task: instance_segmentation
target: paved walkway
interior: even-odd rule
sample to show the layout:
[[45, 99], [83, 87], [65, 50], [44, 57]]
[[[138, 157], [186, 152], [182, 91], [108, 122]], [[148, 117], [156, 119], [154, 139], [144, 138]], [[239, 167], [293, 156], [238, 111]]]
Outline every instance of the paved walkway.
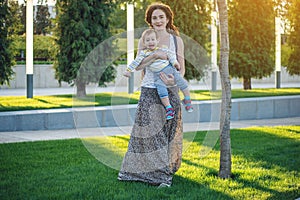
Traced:
[[[129, 134], [131, 130], [132, 126], [123, 126], [119, 127], [92, 128], [69, 129], [61, 130], [26, 131], [0, 132], [0, 143], [5, 143], [26, 142], [33, 141], [54, 140], [91, 137], [98, 136], [122, 135]], [[294, 118], [285, 118], [271, 119], [257, 120], [235, 121], [231, 121], [231, 128], [241, 128], [257, 126], [269, 126], [292, 125], [300, 125], [300, 117], [296, 117]], [[201, 123], [185, 123], [183, 128], [185, 132], [217, 130], [219, 129], [219, 122], [203, 122]]]

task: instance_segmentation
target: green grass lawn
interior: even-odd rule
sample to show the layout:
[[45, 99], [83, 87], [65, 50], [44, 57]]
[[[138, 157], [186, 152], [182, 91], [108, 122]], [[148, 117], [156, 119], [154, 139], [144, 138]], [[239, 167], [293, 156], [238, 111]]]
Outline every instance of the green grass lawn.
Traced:
[[[121, 92], [114, 93], [110, 92], [111, 93], [101, 93], [90, 95], [85, 98], [79, 99], [72, 95], [41, 96], [35, 96], [31, 99], [24, 96], [4, 96], [0, 97], [0, 112], [3, 111], [29, 110], [40, 109], [65, 108], [69, 108], [75, 106], [104, 106], [109, 105], [132, 104], [136, 104], [138, 101], [140, 93], [136, 92], [133, 94], [129, 94], [125, 92], [121, 93]], [[300, 95], [300, 88], [286, 88], [282, 89], [254, 89], [250, 90], [234, 89], [232, 91], [232, 98], [239, 98], [262, 97], [272, 96], [295, 95]], [[192, 99], [198, 101], [205, 100], [220, 99], [221, 91], [212, 92], [207, 90], [195, 90], [197, 91], [192, 91], [191, 95]]]
[[[233, 178], [225, 180], [218, 178], [219, 158], [219, 147], [218, 143], [206, 157], [200, 158], [199, 151], [206, 132], [198, 132], [195, 138], [188, 148], [183, 152], [182, 165], [174, 177], [172, 187], [162, 189], [139, 182], [119, 182], [117, 178], [118, 170], [108, 167], [97, 160], [85, 147], [82, 140], [78, 139], [6, 144], [0, 144], [0, 181], [0, 199], [146, 199], [196, 199], [215, 200], [232, 199], [250, 200], [278, 199], [293, 200], [300, 196], [300, 178], [299, 174], [300, 158], [300, 126], [279, 126], [277, 127], [256, 127], [231, 130], [232, 150], [232, 166]], [[110, 141], [124, 153], [126, 150], [129, 136], [114, 136], [105, 139]], [[100, 148], [104, 145], [103, 138], [88, 138], [84, 142], [91, 141]], [[190, 133], [185, 133], [183, 138], [188, 138]], [[114, 152], [113, 148], [105, 150]], [[121, 162], [122, 158], [116, 161]]]

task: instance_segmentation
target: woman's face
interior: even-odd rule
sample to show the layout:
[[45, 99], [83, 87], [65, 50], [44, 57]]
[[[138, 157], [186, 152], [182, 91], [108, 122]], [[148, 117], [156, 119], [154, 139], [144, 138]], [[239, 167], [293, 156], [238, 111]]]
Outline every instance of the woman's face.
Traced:
[[158, 9], [157, 9], [153, 11], [151, 18], [151, 24], [154, 29], [158, 31], [163, 30], [165, 30], [167, 25], [169, 21], [166, 16], [166, 15], [162, 10]]

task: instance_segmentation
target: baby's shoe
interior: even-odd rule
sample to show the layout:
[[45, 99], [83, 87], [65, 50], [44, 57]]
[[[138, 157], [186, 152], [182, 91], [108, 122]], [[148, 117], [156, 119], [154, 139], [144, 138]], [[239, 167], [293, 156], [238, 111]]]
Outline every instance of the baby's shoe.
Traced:
[[169, 120], [174, 118], [175, 112], [173, 108], [169, 108], [167, 109], [166, 110], [166, 119]]
[[189, 112], [193, 112], [193, 108], [191, 104], [191, 100], [189, 100], [183, 99], [182, 102], [185, 107], [186, 111]]

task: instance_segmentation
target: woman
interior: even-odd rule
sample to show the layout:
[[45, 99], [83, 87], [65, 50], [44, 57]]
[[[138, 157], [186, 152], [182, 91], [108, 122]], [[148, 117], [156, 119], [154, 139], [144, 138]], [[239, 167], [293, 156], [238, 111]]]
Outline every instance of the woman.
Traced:
[[[171, 186], [173, 174], [177, 171], [181, 164], [182, 146], [182, 121], [180, 100], [178, 94], [178, 88], [174, 86], [168, 88], [170, 101], [175, 111], [175, 116], [173, 120], [166, 121], [165, 116], [165, 110], [161, 102], [154, 84], [154, 78], [153, 73], [146, 67], [157, 59], [167, 59], [167, 54], [161, 51], [150, 56], [146, 57], [140, 65], [139, 69], [146, 69], [142, 83], [140, 98], [137, 109], [135, 119], [128, 147], [128, 150], [123, 160], [122, 166], [117, 179], [124, 181], [139, 181], [162, 187], [167, 187]], [[150, 4], [146, 11], [145, 19], [148, 24], [158, 32], [159, 40], [159, 46], [166, 46], [177, 55], [177, 59], [180, 65], [180, 72], [184, 75], [185, 71], [183, 45], [183, 41], [178, 35], [178, 30], [173, 24], [173, 13], [168, 5], [160, 3]], [[161, 74], [161, 77], [168, 86], [174, 81], [174, 77], [166, 74]], [[139, 43], [138, 52], [143, 49], [142, 43], [140, 39]]]

